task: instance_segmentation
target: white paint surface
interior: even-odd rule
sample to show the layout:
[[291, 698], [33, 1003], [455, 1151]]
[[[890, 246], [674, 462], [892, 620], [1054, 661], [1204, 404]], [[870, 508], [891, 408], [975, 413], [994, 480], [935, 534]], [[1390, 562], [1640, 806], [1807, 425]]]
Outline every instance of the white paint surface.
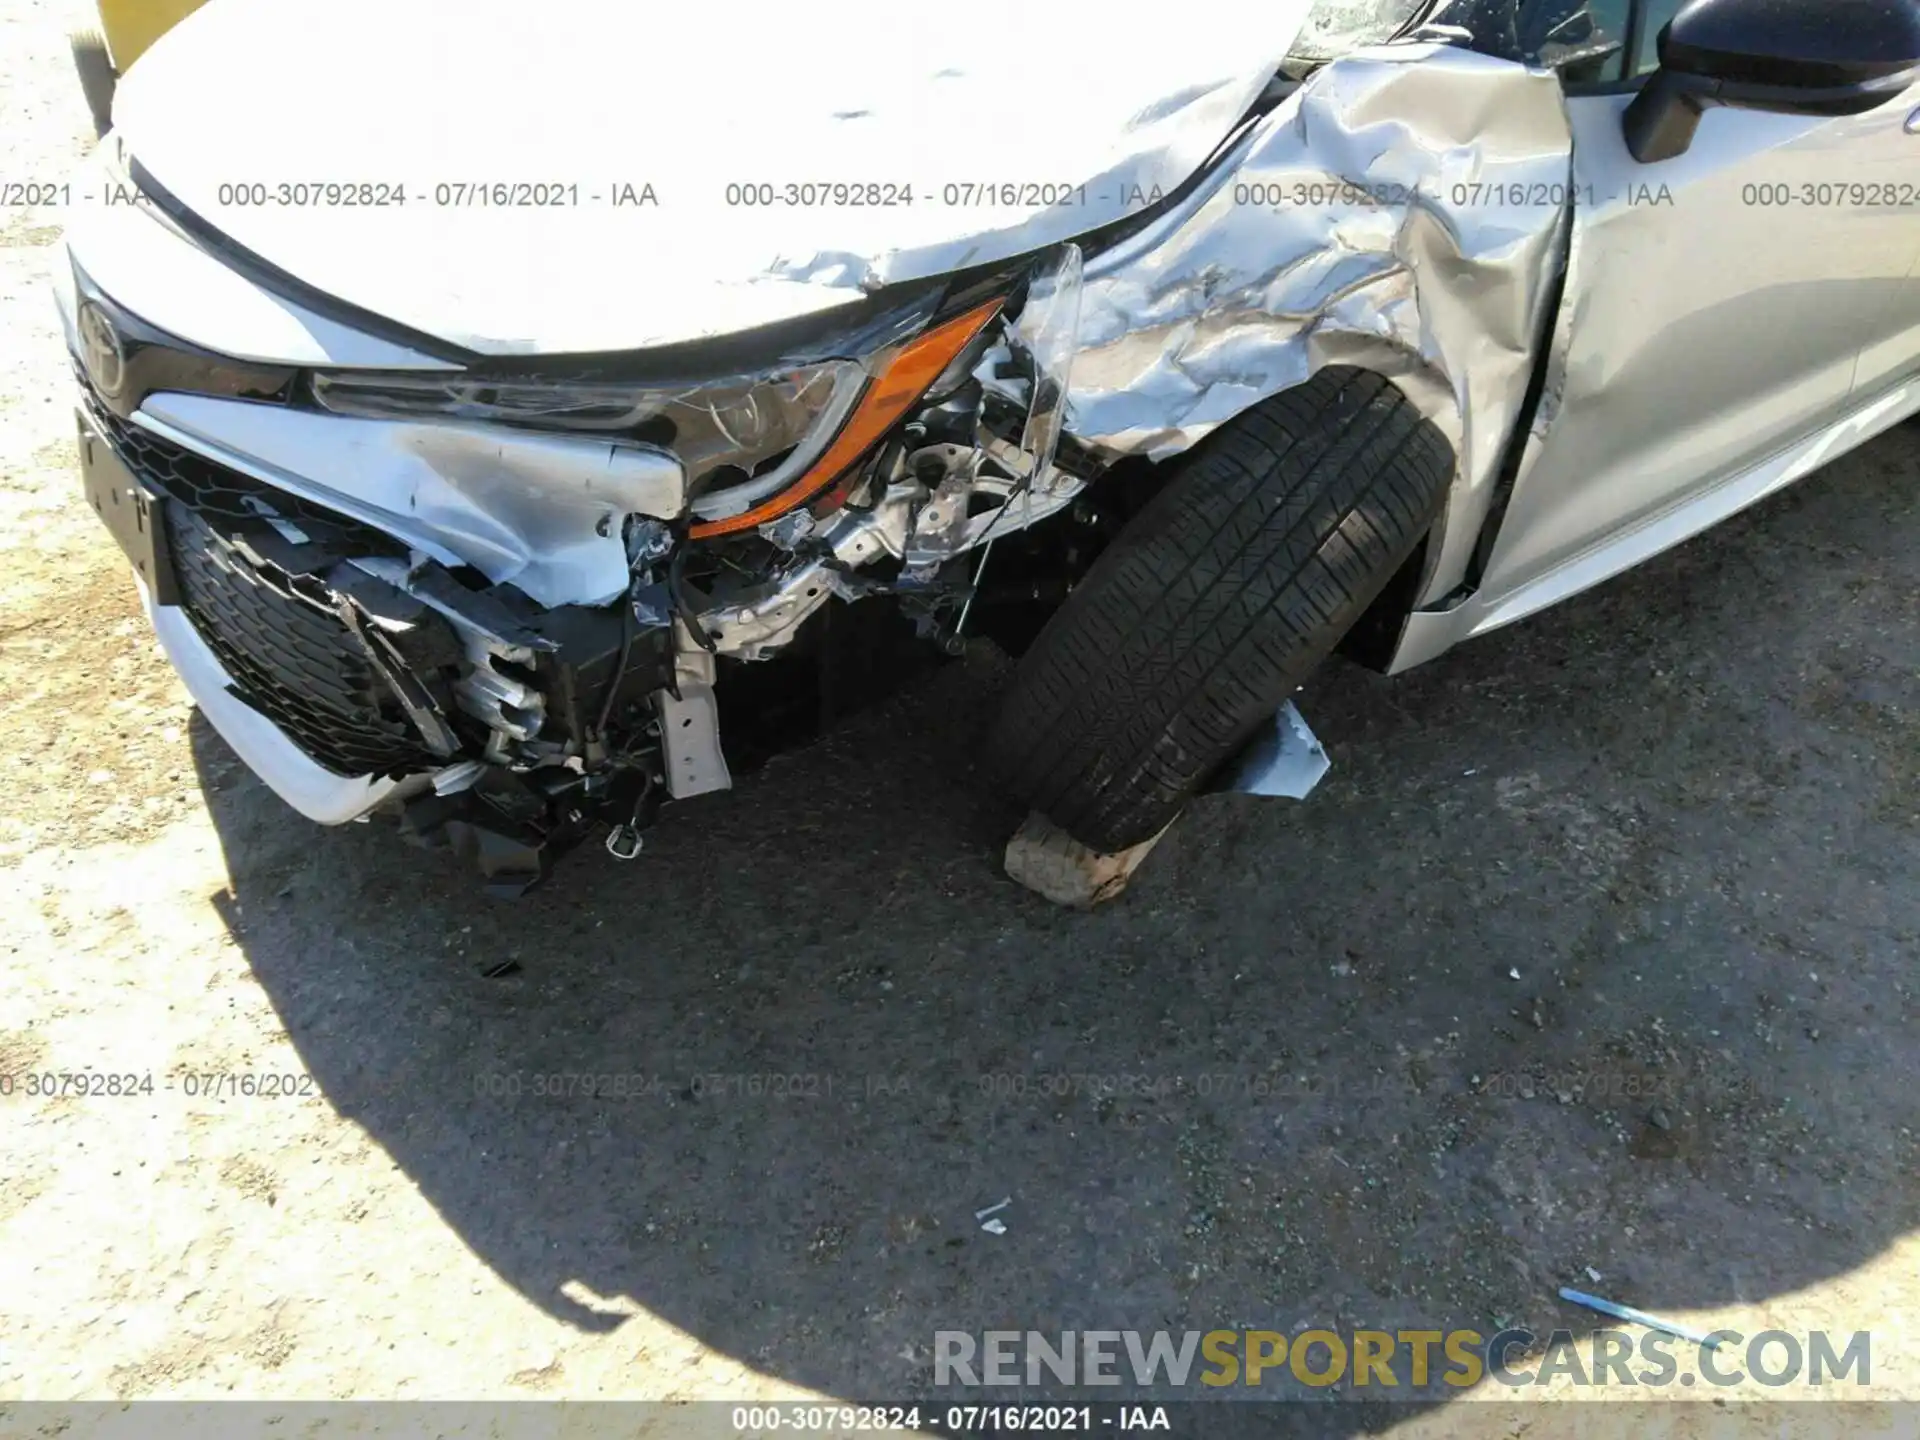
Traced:
[[[454, 343], [497, 354], [640, 348], [724, 333], [848, 304], [871, 287], [1022, 255], [1134, 212], [1201, 165], [1273, 74], [1301, 23], [1308, 0], [1192, 0], [1168, 19], [1092, 6], [985, 0], [960, 12], [855, 1], [810, 8], [756, 1], [717, 10], [588, 1], [339, 0], [324, 6], [219, 0], [169, 33], [125, 79], [115, 121], [132, 154], [173, 195], [236, 242], [320, 290]], [[911, 205], [729, 205], [728, 185], [905, 185]], [[231, 186], [397, 183], [404, 206], [236, 204]], [[578, 203], [553, 208], [437, 206], [437, 186], [498, 182], [578, 186]], [[980, 186], [1082, 186], [1066, 203], [978, 203]], [[614, 206], [621, 185], [652, 186], [657, 206]], [[949, 203], [948, 185], [976, 187], [971, 203]]]

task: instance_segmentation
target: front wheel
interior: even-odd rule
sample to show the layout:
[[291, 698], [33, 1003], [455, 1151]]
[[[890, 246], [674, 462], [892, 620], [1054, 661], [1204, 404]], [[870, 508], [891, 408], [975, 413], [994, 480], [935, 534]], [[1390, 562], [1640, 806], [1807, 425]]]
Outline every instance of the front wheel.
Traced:
[[1387, 379], [1349, 367], [1330, 367], [1299, 387], [1252, 408], [1202, 443], [1100, 559], [1025, 655], [987, 743], [987, 763], [1013, 795], [1095, 850], [1114, 853], [1157, 835], [1325, 658], [1408, 558], [1443, 506], [1456, 462], [1446, 437]]

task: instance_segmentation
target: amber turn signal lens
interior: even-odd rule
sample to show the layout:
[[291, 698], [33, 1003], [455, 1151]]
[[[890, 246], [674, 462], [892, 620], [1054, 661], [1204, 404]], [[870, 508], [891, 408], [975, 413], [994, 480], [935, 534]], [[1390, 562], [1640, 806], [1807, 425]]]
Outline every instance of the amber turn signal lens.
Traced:
[[843, 428], [815, 463], [789, 487], [742, 514], [693, 525], [688, 533], [696, 540], [752, 529], [811, 500], [863, 458], [901, 418], [1001, 307], [996, 299], [939, 325], [900, 347], [866, 388]]

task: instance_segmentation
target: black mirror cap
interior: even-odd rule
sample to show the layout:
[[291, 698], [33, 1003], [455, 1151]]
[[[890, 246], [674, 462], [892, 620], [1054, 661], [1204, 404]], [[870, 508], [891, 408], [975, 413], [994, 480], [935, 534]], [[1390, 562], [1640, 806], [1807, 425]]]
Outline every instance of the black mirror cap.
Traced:
[[1661, 67], [1735, 84], [1836, 90], [1884, 79], [1920, 66], [1920, 5], [1914, 0], [1690, 0], [1659, 35], [1657, 43]]
[[1804, 115], [1841, 116], [1865, 113], [1902, 94], [1920, 73], [1920, 0], [1690, 0], [1657, 38], [1661, 66], [1630, 103], [1623, 117], [1626, 144], [1636, 160], [1650, 165], [1678, 157], [1690, 147], [1706, 106], [1725, 105]]
[[1629, 153], [1641, 164], [1660, 163], [1677, 158], [1690, 148], [1701, 121], [1704, 102], [1696, 92], [1704, 83], [1662, 68], [1656, 72], [1629, 104], [1623, 115], [1623, 132]]

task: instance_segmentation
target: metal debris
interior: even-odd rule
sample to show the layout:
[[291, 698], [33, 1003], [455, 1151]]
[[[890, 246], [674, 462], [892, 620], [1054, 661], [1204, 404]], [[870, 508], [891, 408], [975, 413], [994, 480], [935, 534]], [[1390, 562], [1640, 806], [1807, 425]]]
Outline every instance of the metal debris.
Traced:
[[1562, 1286], [1558, 1293], [1561, 1299], [1618, 1319], [1641, 1325], [1698, 1344], [1704, 1348], [1717, 1350], [1721, 1343], [1705, 1333], [1661, 1319], [1652, 1315]]
[[1273, 725], [1260, 733], [1250, 744], [1226, 788], [1241, 793], [1304, 800], [1330, 770], [1330, 759], [1291, 699], [1278, 711]]
[[1004, 1222], [997, 1218], [986, 1220], [981, 1226], [981, 1229], [993, 1235], [1004, 1235], [1007, 1231], [1007, 1227]]

